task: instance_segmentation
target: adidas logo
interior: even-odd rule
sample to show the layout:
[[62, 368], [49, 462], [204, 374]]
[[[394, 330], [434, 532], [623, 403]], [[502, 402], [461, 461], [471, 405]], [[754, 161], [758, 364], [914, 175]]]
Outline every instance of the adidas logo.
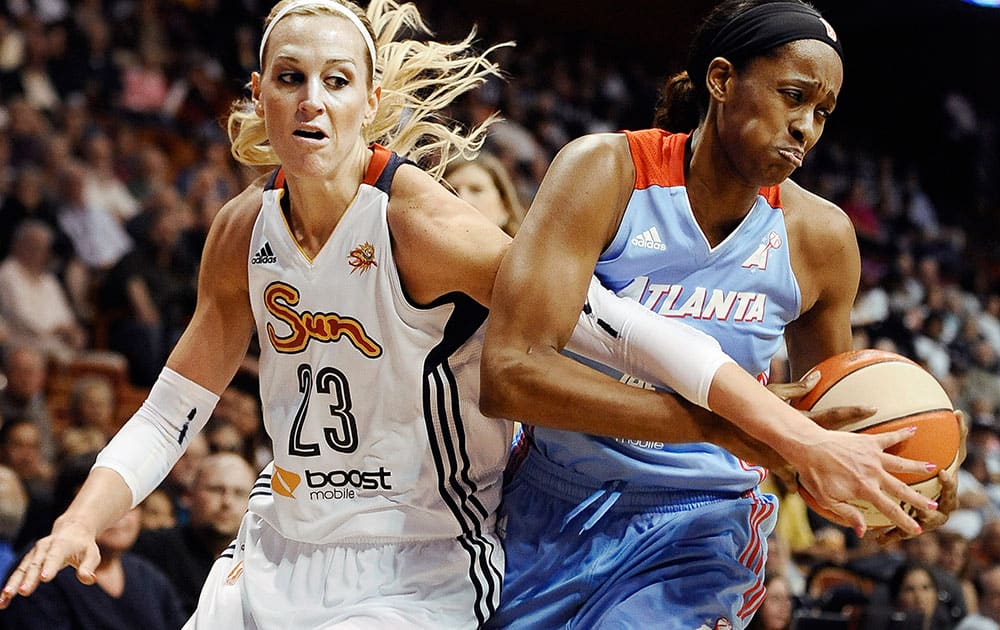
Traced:
[[276, 257], [269, 243], [270, 242], [265, 242], [264, 246], [251, 258], [250, 263], [254, 265], [263, 264], [272, 264], [277, 262]]
[[665, 251], [666, 247], [659, 235], [656, 227], [652, 227], [630, 240], [632, 244], [638, 247], [660, 251]]

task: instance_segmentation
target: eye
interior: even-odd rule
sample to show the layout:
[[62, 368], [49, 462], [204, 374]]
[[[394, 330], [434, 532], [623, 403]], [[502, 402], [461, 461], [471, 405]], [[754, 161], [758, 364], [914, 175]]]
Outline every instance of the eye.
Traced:
[[824, 120], [829, 119], [833, 112], [827, 108], [819, 108], [815, 111], [817, 115]]
[[795, 89], [785, 89], [780, 92], [793, 102], [797, 104], [802, 103], [804, 99], [804, 95], [802, 91]]
[[325, 81], [328, 86], [334, 89], [340, 89], [346, 87], [349, 83], [348, 78], [338, 75], [327, 77]]
[[277, 77], [277, 82], [284, 84], [294, 84], [301, 83], [303, 76], [300, 72], [288, 71], [279, 73]]

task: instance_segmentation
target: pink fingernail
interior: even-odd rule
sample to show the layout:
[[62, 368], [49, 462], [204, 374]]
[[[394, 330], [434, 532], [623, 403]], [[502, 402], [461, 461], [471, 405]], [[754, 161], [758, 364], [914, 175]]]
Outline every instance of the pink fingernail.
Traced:
[[932, 500], [928, 502], [928, 509], [932, 510], [936, 510], [937, 509], [939, 505], [937, 501]]
[[915, 433], [917, 430], [917, 426], [914, 425], [907, 428], [907, 430], [911, 433]]
[[937, 465], [934, 463], [929, 462], [925, 464], [926, 469], [928, 472], [933, 471], [937, 469]]

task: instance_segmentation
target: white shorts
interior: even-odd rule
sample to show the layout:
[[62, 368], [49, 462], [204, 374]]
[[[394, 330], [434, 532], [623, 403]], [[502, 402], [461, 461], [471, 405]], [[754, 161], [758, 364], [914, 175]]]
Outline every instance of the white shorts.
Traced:
[[504, 556], [499, 542], [493, 532], [477, 538], [492, 548], [488, 567], [496, 587], [485, 591], [470, 579], [470, 555], [466, 548], [468, 541], [456, 539], [374, 545], [318, 545], [287, 540], [256, 514], [246, 514], [235, 543], [215, 562], [201, 593], [197, 609], [183, 630], [274, 629], [321, 630], [432, 628], [462, 629], [479, 627], [499, 604], [499, 586], [504, 568]]

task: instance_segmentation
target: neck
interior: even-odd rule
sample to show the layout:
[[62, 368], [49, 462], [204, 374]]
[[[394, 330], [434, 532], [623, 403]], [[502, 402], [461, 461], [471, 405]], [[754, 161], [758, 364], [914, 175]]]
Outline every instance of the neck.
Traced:
[[689, 202], [694, 216], [705, 235], [713, 246], [725, 239], [747, 215], [755, 203], [760, 188], [741, 180], [723, 150], [713, 127], [701, 126], [693, 133], [685, 152], [686, 167], [685, 180]]
[[293, 235], [306, 252], [312, 255], [316, 254], [332, 233], [341, 218], [355, 198], [373, 153], [366, 147], [362, 147], [357, 159], [345, 160], [345, 166], [329, 177], [316, 178], [296, 177], [286, 173], [288, 204], [285, 208], [286, 216]]

